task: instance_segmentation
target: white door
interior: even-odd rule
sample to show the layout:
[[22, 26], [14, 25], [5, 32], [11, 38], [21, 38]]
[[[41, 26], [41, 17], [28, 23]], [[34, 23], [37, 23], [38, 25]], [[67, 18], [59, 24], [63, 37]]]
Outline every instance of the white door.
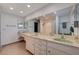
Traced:
[[18, 32], [17, 27], [17, 18], [11, 15], [9, 15], [3, 14], [1, 17], [1, 44], [3, 45], [15, 42], [17, 41], [17, 30]]

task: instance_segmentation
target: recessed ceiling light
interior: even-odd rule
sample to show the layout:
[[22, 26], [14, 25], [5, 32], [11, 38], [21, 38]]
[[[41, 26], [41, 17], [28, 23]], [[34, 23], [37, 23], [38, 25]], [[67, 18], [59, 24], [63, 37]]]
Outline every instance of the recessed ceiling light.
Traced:
[[30, 6], [32, 5], [27, 5], [28, 8], [32, 7]]
[[13, 10], [15, 8], [11, 7], [10, 6], [10, 10]]
[[20, 13], [23, 13], [23, 11], [20, 11]]

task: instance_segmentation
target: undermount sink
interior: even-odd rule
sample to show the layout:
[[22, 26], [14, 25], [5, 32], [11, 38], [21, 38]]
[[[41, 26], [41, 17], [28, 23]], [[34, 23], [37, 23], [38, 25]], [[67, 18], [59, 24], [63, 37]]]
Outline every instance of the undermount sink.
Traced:
[[65, 39], [59, 38], [55, 38], [54, 40], [62, 42], [73, 43], [70, 41]]

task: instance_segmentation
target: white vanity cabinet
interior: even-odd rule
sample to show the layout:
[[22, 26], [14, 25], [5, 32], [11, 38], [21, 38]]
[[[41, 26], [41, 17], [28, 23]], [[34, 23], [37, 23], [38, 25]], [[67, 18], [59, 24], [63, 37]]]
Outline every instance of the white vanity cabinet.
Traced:
[[75, 55], [79, 54], [79, 48], [67, 45], [57, 43], [53, 42], [51, 42], [47, 41], [47, 55]]
[[34, 53], [34, 39], [30, 37], [26, 36], [26, 49], [29, 50], [33, 55]]
[[35, 39], [35, 55], [46, 55], [46, 41], [44, 40], [39, 39]]
[[26, 49], [30, 51], [32, 54], [39, 55], [79, 55], [79, 48], [74, 46], [73, 46], [73, 43], [71, 43], [72, 45], [70, 45], [64, 43], [64, 44], [60, 42], [60, 43], [53, 41], [49, 41], [51, 40], [44, 39], [40, 37], [33, 36], [27, 35], [23, 35], [24, 39], [26, 42]]

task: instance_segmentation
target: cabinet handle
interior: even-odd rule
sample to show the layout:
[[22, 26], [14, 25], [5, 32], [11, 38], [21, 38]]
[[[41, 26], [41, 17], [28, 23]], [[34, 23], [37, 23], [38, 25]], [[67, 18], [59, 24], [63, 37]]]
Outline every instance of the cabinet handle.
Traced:
[[49, 49], [48, 53], [52, 52], [50, 51]]

